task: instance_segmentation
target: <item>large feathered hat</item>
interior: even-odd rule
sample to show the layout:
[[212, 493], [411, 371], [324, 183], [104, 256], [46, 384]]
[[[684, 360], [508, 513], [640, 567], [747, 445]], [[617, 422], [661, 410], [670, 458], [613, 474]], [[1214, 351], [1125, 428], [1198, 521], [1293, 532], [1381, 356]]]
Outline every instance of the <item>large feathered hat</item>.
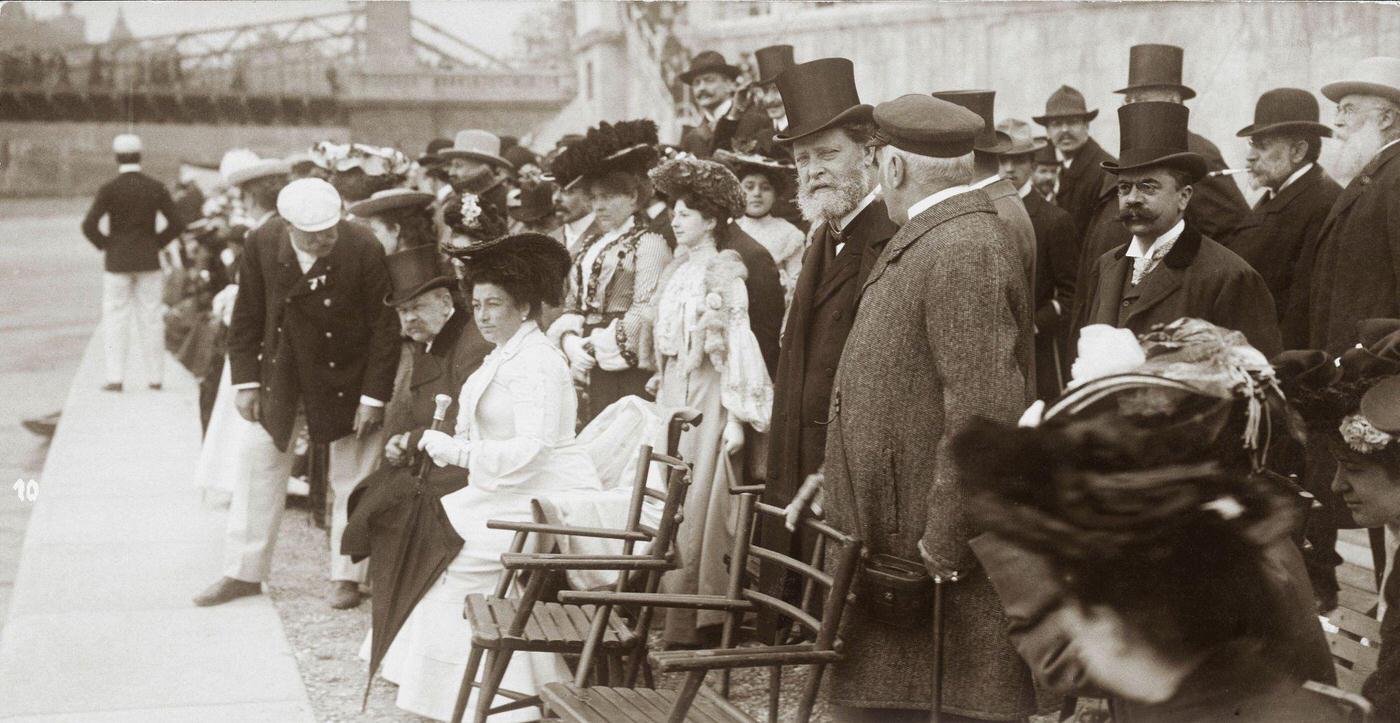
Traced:
[[469, 285], [472, 279], [485, 275], [518, 279], [539, 301], [552, 306], [561, 306], [565, 279], [571, 266], [571, 257], [564, 246], [549, 236], [537, 233], [522, 233], [503, 236], [489, 243], [476, 245], [467, 249], [450, 251], [463, 262], [465, 280]]
[[619, 122], [615, 124], [604, 122], [588, 130], [584, 137], [568, 145], [551, 163], [551, 172], [554, 180], [566, 188], [586, 176], [597, 176], [616, 171], [623, 171], [639, 174], [644, 173], [658, 162], [658, 130], [654, 121], [644, 119]]
[[1358, 344], [1335, 359], [1321, 350], [1298, 350], [1285, 352], [1274, 359], [1285, 393], [1313, 432], [1322, 434], [1339, 444], [1335, 448], [1348, 454], [1367, 455], [1391, 454], [1400, 458], [1400, 362], [1400, 319], [1368, 319], [1358, 323]]

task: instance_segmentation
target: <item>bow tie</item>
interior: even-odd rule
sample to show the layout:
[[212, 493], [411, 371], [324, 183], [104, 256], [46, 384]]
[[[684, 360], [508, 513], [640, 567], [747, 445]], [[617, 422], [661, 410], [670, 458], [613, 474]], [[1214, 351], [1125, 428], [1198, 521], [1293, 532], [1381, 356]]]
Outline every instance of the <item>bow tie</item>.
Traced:
[[827, 222], [828, 234], [835, 244], [845, 243], [846, 237], [845, 230], [838, 230], [833, 223], [829, 221]]

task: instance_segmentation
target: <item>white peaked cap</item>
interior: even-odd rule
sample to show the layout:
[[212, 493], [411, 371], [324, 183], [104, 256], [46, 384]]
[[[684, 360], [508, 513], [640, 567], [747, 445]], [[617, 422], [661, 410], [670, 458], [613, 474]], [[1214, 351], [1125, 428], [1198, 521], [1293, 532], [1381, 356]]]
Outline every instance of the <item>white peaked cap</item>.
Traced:
[[330, 228], [341, 220], [342, 202], [340, 195], [330, 183], [317, 178], [305, 178], [293, 181], [283, 188], [278, 197], [277, 210], [282, 217], [295, 228], [307, 232], [316, 232]]
[[130, 134], [120, 134], [114, 138], [112, 146], [115, 154], [125, 154], [140, 153], [142, 150], [142, 142], [138, 135]]

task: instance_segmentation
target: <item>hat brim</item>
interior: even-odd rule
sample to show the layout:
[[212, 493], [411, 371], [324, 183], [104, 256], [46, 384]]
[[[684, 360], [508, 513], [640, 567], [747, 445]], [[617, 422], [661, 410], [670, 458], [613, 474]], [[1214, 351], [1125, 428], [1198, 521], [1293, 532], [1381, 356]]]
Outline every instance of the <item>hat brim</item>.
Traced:
[[412, 192], [367, 199], [351, 204], [347, 209], [350, 214], [360, 218], [365, 218], [394, 209], [417, 206], [425, 207], [434, 200], [433, 194], [422, 192]]
[[340, 223], [343, 218], [343, 214], [338, 214], [328, 221], [309, 225], [300, 225], [287, 221], [288, 225], [298, 230], [309, 233], [313, 233], [323, 231], [333, 227]]
[[1033, 116], [1032, 120], [1039, 125], [1046, 126], [1053, 120], [1066, 119], [1082, 119], [1086, 121], [1092, 121], [1098, 116], [1099, 110], [1096, 109], [1082, 113], [1052, 114]]
[[1008, 134], [1002, 131], [996, 131], [996, 142], [990, 145], [974, 144], [974, 150], [982, 153], [994, 155], [1004, 155], [1010, 149], [1014, 147], [1014, 143]]
[[516, 170], [514, 164], [502, 157], [481, 152], [453, 149], [445, 149], [437, 153], [438, 158], [444, 162], [456, 158], [461, 158], [489, 163], [512, 171]]
[[736, 80], [742, 73], [738, 67], [727, 64], [721, 65], [715, 65], [689, 69], [682, 73], [678, 77], [683, 84], [690, 85], [697, 76], [708, 73], [719, 73], [727, 76], [732, 80]]
[[1025, 145], [1018, 144], [1014, 141], [1009, 149], [999, 152], [1000, 156], [1011, 157], [1033, 154], [1046, 149], [1049, 145], [1047, 141], [1039, 140], [1032, 140], [1029, 144]]
[[229, 186], [238, 186], [258, 179], [280, 175], [284, 176], [291, 172], [291, 164], [279, 161], [261, 163], [237, 170], [229, 174], [227, 182]]
[[873, 123], [873, 115], [874, 107], [869, 104], [860, 104], [844, 110], [818, 126], [810, 128], [795, 128], [791, 126], [784, 132], [774, 136], [773, 140], [778, 143], [789, 143], [834, 127], [855, 123]]
[[545, 218], [554, 212], [553, 207], [544, 207], [526, 212], [526, 207], [522, 206], [520, 207], [510, 208], [507, 213], [510, 218], [524, 222], [533, 222]]
[[1321, 90], [1322, 94], [1330, 100], [1338, 103], [1347, 96], [1356, 94], [1378, 96], [1388, 98], [1400, 104], [1400, 87], [1364, 81], [1337, 81], [1324, 85]]
[[1146, 84], [1135, 86], [1131, 85], [1124, 88], [1112, 91], [1117, 94], [1127, 94], [1134, 91], [1158, 88], [1176, 89], [1180, 94], [1181, 100], [1185, 101], [1196, 97], [1196, 92], [1188, 86], [1180, 84]]
[[1145, 161], [1128, 165], [1124, 165], [1106, 160], [1100, 164], [1104, 170], [1115, 175], [1125, 172], [1143, 169], [1158, 166], [1164, 166], [1186, 172], [1188, 176], [1188, 185], [1200, 181], [1207, 174], [1207, 165], [1204, 157], [1200, 154], [1188, 151], [1164, 155]]
[[1360, 413], [1375, 427], [1391, 435], [1400, 434], [1400, 376], [1393, 376], [1376, 384], [1363, 395], [1360, 404]]
[[397, 306], [433, 289], [440, 288], [449, 288], [456, 284], [456, 279], [450, 276], [443, 275], [434, 278], [429, 281], [401, 294], [391, 293], [385, 297], [384, 302], [386, 306]]
[[1237, 132], [1237, 137], [1249, 137], [1262, 134], [1291, 131], [1310, 134], [1314, 133], [1325, 138], [1330, 138], [1333, 134], [1332, 128], [1319, 122], [1303, 121], [1285, 121], [1268, 124], [1250, 124]]

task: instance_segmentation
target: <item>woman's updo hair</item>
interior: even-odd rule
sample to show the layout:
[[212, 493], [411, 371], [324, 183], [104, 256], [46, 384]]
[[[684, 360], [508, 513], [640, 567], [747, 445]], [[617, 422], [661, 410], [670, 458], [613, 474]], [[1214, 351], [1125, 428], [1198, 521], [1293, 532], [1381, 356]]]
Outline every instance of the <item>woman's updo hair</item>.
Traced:
[[711, 199], [694, 192], [688, 192], [680, 195], [675, 201], [682, 202], [689, 208], [698, 212], [707, 220], [714, 220], [716, 224], [716, 233], [719, 234], [728, 224], [734, 218], [728, 208], [722, 206]]
[[528, 306], [530, 319], [539, 320], [545, 301], [545, 292], [535, 280], [526, 260], [508, 255], [492, 255], [486, 259], [467, 259], [463, 261], [464, 269], [462, 284], [465, 295], [470, 298], [474, 287], [479, 284], [490, 284], [502, 288], [518, 306]]

